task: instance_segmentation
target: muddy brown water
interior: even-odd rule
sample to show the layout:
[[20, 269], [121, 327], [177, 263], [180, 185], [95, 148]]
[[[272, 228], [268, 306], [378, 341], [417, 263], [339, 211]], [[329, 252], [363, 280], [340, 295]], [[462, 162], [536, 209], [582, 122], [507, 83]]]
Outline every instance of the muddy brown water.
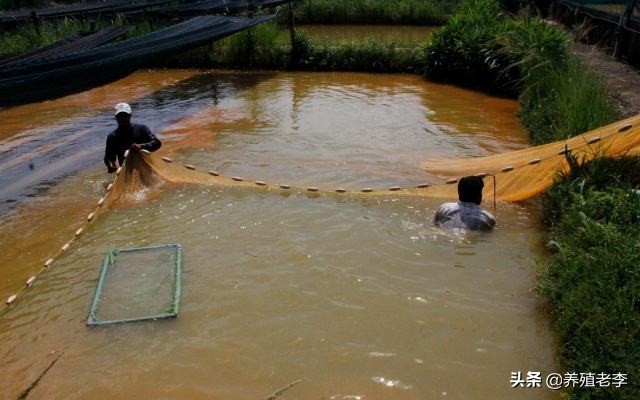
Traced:
[[[262, 192], [243, 188], [216, 188], [193, 185], [167, 185], [152, 198], [141, 192], [137, 204], [108, 211], [6, 312], [0, 315], [1, 398], [16, 398], [60, 352], [64, 353], [29, 398], [152, 398], [262, 399], [296, 379], [302, 382], [282, 394], [281, 399], [532, 399], [559, 398], [545, 389], [510, 389], [511, 371], [556, 371], [554, 339], [540, 299], [530, 290], [535, 284], [535, 261], [543, 257], [536, 205], [499, 205], [497, 230], [488, 234], [457, 235], [436, 229], [431, 223], [438, 199], [337, 197]], [[449, 86], [429, 83], [416, 76], [331, 73], [197, 73], [193, 71], [147, 71], [103, 88], [103, 93], [120, 93], [83, 102], [74, 97], [0, 112], [0, 126], [11, 117], [11, 131], [2, 136], [4, 187], [13, 185], [11, 192], [4, 192], [0, 238], [0, 296], [12, 294], [41, 263], [70, 237], [103, 192], [106, 175], [101, 162], [104, 140], [113, 123], [110, 107], [114, 101], [129, 100], [134, 106], [134, 120], [148, 124], [165, 142], [159, 154], [231, 175], [299, 185], [382, 186], [417, 183], [430, 178], [419, 167], [427, 157], [485, 155], [525, 147], [527, 138], [515, 115], [517, 103]], [[182, 311], [179, 319], [88, 329], [84, 323], [107, 249], [177, 242], [184, 246]]]

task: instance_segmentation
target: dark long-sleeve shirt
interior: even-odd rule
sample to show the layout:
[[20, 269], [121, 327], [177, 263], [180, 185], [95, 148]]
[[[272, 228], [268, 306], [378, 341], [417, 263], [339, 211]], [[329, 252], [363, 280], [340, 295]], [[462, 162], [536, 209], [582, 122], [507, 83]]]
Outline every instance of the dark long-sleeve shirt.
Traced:
[[141, 148], [150, 151], [155, 151], [161, 147], [161, 141], [152, 133], [147, 126], [138, 124], [132, 124], [128, 127], [119, 127], [109, 134], [107, 138], [104, 161], [108, 168], [115, 167], [116, 157], [120, 166], [123, 164], [125, 151], [134, 143], [140, 145]]

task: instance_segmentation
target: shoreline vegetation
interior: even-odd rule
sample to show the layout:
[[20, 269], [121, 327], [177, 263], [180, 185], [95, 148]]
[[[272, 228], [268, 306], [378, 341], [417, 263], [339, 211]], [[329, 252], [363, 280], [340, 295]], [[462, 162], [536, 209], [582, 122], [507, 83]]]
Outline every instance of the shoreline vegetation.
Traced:
[[[571, 37], [560, 27], [539, 18], [508, 14], [498, 0], [475, 0], [432, 2], [402, 0], [402, 8], [397, 2], [382, 0], [305, 0], [295, 11], [296, 23], [438, 23], [447, 23], [422, 45], [407, 48], [390, 41], [367, 39], [356, 41], [316, 42], [298, 29], [290, 40], [284, 17], [279, 22], [269, 22], [154, 65], [158, 67], [254, 69], [331, 70], [375, 72], [402, 72], [422, 74], [431, 80], [442, 81], [517, 99], [521, 105], [520, 116], [533, 144], [542, 144], [576, 135], [621, 119], [603, 81], [570, 53]], [[582, 166], [569, 155], [568, 162], [573, 165], [571, 172], [559, 177], [554, 187], [542, 197], [552, 261], [539, 267], [538, 291], [549, 299], [560, 342], [560, 356], [566, 372], [628, 373], [628, 384], [621, 387], [576, 388], [563, 394], [564, 399], [635, 399], [640, 388], [637, 378], [640, 374], [640, 244], [640, 196], [635, 193], [640, 187], [640, 158], [615, 160], [598, 159]], [[52, 42], [72, 33], [90, 28], [86, 23], [70, 20], [57, 23], [42, 22], [39, 35], [30, 24], [0, 37], [0, 59]], [[129, 36], [160, 28], [145, 24]], [[107, 24], [127, 24], [121, 19]]]

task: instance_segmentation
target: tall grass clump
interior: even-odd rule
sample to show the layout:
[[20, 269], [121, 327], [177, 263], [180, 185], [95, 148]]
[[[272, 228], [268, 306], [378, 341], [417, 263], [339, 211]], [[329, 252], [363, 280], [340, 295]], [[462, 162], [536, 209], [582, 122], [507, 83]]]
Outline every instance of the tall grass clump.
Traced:
[[416, 25], [441, 25], [445, 23], [455, 10], [458, 0], [303, 0], [302, 4], [297, 7], [295, 12], [296, 22], [304, 24], [393, 24]]
[[474, 88], [489, 90], [501, 94], [514, 94], [516, 84], [520, 77], [516, 69], [510, 67], [516, 60], [503, 50], [495, 38], [501, 37], [514, 28], [515, 22], [504, 14], [497, 1], [493, 0], [465, 0], [460, 7], [459, 13], [452, 17], [445, 27], [434, 33], [425, 50], [426, 61], [425, 73], [428, 78], [434, 80], [451, 82]]
[[297, 60], [296, 68], [306, 70], [354, 71], [373, 72], [411, 72], [420, 67], [423, 57], [422, 49], [398, 48], [394, 42], [380, 41], [369, 37], [362, 40], [351, 41], [312, 43], [307, 49], [306, 54]]
[[256, 26], [244, 31], [237, 33], [217, 42], [213, 42], [210, 54], [211, 60], [214, 65], [245, 69], [247, 68], [280, 69], [286, 66], [287, 53], [283, 48], [286, 44], [282, 39], [281, 31], [276, 22], [271, 21]]
[[520, 114], [524, 124], [527, 128], [534, 143], [539, 144], [571, 137], [607, 124], [613, 122], [617, 117], [617, 113], [607, 93], [606, 86], [600, 77], [576, 60], [570, 60], [565, 65], [547, 68], [545, 76], [528, 86], [520, 96], [521, 108]]

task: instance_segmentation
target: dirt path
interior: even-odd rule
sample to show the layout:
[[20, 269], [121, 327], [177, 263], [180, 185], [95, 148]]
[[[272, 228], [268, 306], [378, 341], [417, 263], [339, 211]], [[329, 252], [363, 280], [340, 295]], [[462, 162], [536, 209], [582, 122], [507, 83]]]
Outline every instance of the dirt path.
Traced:
[[604, 78], [617, 105], [625, 118], [640, 114], [640, 72], [629, 65], [619, 62], [613, 57], [607, 54], [601, 49], [595, 46], [591, 46], [580, 43], [575, 43], [571, 51], [584, 62], [590, 66]]

